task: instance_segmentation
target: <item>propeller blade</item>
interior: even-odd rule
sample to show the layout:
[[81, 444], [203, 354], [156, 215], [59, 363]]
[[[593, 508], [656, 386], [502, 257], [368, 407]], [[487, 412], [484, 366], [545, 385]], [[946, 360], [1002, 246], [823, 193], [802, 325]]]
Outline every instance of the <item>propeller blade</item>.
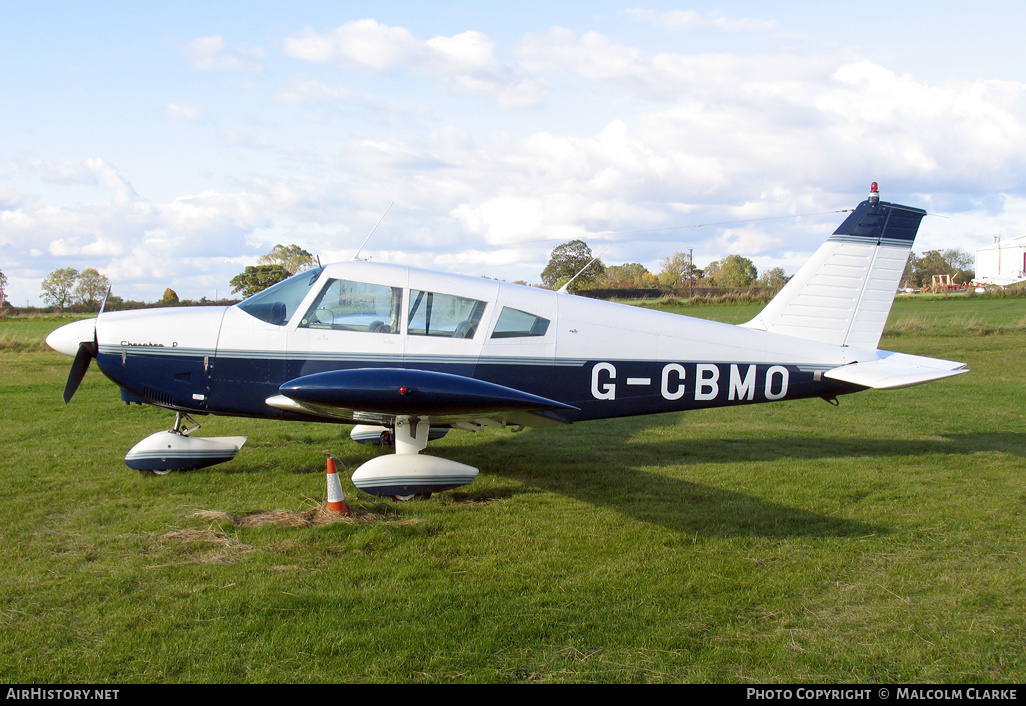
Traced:
[[95, 356], [94, 348], [95, 344], [88, 342], [81, 342], [72, 365], [63, 395], [63, 400], [65, 404], [69, 403], [82, 381], [90, 365], [91, 361]]

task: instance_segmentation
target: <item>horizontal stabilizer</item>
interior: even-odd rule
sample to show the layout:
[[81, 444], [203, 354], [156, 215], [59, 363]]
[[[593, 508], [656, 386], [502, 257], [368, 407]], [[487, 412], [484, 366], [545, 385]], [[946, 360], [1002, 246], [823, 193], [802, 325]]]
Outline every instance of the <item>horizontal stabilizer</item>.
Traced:
[[876, 389], [893, 389], [912, 386], [968, 372], [968, 368], [963, 363], [932, 358], [884, 351], [880, 351], [880, 359], [840, 366], [824, 373], [824, 377]]

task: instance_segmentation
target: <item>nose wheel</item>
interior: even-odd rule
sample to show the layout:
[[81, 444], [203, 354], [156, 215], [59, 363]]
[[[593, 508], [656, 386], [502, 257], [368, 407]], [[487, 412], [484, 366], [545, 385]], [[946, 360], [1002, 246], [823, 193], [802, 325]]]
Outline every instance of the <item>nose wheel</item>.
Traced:
[[135, 445], [125, 456], [125, 464], [146, 476], [161, 476], [173, 471], [187, 471], [205, 467], [232, 460], [246, 441], [246, 437], [195, 437], [189, 435], [201, 428], [199, 424], [187, 414], [178, 411], [171, 429], [153, 434]]

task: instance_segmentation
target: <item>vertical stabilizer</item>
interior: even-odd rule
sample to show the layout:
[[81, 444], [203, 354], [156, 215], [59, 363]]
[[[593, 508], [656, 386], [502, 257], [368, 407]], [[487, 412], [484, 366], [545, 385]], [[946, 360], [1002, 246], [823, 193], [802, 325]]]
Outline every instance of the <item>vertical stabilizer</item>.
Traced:
[[870, 197], [859, 205], [824, 244], [757, 317], [743, 325], [750, 328], [831, 344], [872, 349], [877, 347], [885, 325], [921, 220], [927, 214], [924, 210], [880, 201], [875, 182]]

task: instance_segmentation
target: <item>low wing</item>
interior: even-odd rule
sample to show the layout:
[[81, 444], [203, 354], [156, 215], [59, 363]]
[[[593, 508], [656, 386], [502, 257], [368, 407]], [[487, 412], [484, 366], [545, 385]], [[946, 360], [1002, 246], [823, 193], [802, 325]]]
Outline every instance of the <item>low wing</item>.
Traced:
[[894, 389], [916, 385], [968, 372], [965, 363], [885, 351], [879, 351], [880, 355], [879, 359], [840, 366], [824, 373], [825, 377], [876, 389]]
[[267, 404], [278, 409], [339, 420], [389, 424], [398, 416], [427, 417], [436, 425], [470, 426], [520, 424], [527, 426], [551, 426], [570, 422], [559, 412], [576, 411], [575, 407], [511, 388], [459, 375], [424, 370], [391, 368], [362, 368], [324, 372], [298, 378], [279, 387], [280, 394], [268, 399]]

